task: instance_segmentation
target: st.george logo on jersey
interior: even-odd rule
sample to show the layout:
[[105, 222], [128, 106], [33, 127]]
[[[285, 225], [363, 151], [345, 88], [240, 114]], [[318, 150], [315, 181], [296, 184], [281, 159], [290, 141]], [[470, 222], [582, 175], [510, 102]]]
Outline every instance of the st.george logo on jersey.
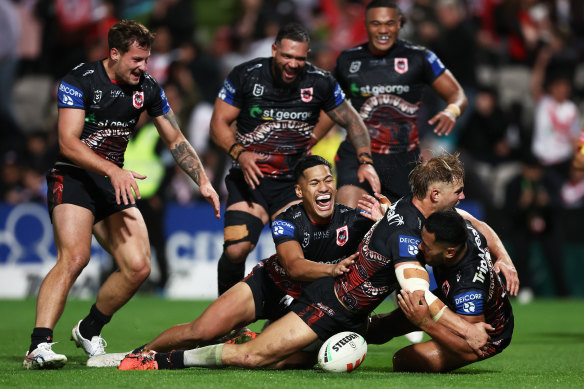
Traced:
[[302, 101], [307, 103], [311, 101], [312, 101], [313, 95], [313, 88], [311, 87], [309, 88], [304, 88], [300, 90], [301, 99]]
[[337, 238], [336, 241], [338, 246], [343, 246], [348, 240], [348, 226], [346, 225], [336, 230], [337, 234]]
[[408, 59], [406, 58], [395, 58], [394, 61], [394, 68], [397, 73], [403, 74], [407, 72], [408, 70]]
[[134, 108], [138, 109], [142, 108], [142, 107], [144, 103], [144, 92], [142, 91], [134, 91], [133, 96], [133, 104]]

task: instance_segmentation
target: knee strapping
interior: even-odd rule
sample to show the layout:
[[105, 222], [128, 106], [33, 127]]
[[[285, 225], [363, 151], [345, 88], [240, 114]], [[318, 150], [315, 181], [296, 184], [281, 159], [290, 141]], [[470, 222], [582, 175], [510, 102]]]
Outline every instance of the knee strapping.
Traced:
[[249, 213], [241, 211], [225, 211], [224, 244], [224, 248], [231, 245], [242, 242], [251, 242], [254, 246], [258, 242], [261, 232], [264, 227], [263, 221], [259, 218]]

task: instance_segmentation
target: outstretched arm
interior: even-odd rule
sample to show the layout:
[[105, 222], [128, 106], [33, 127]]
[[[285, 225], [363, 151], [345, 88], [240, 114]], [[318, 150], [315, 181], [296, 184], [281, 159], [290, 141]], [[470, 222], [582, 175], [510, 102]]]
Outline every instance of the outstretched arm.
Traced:
[[170, 151], [178, 165], [190, 176], [193, 181], [199, 185], [201, 194], [214, 208], [216, 218], [220, 218], [220, 209], [219, 198], [205, 172], [202, 164], [195, 150], [181, 132], [174, 114], [171, 109], [165, 114], [152, 119], [163, 141]]
[[355, 254], [343, 260], [336, 264], [331, 264], [316, 262], [306, 259], [300, 245], [297, 241], [288, 241], [277, 245], [276, 250], [281, 264], [286, 270], [288, 274], [292, 279], [300, 281], [313, 281], [319, 278], [326, 277], [336, 277], [344, 273], [349, 272], [349, 266], [354, 263]]
[[371, 155], [371, 149], [369, 133], [363, 121], [351, 104], [345, 100], [338, 106], [327, 113], [330, 118], [335, 122], [346, 129], [348, 136], [356, 151], [358, 157], [361, 164], [358, 171], [358, 177], [360, 182], [367, 180], [372, 188], [373, 192], [379, 193], [381, 189], [379, 178], [373, 166], [373, 161]]

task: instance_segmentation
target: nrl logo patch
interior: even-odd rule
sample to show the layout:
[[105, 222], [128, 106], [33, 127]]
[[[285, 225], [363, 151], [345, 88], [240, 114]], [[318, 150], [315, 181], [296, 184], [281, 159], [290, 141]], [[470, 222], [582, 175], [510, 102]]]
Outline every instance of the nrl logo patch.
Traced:
[[312, 101], [313, 95], [313, 88], [311, 87], [309, 88], [305, 88], [300, 90], [301, 100], [306, 103]]
[[260, 84], [255, 84], [254, 87], [253, 91], [253, 95], [257, 97], [262, 96], [264, 91], [264, 86]]
[[102, 95], [102, 91], [100, 90], [95, 90], [94, 92], [93, 103], [96, 104], [101, 100]]
[[395, 58], [394, 61], [394, 68], [397, 73], [403, 74], [407, 72], [408, 70], [408, 59], [406, 58]]
[[337, 234], [336, 242], [338, 246], [342, 246], [345, 245], [348, 240], [348, 229], [347, 225], [344, 226], [336, 230]]
[[134, 108], [139, 109], [143, 107], [144, 101], [144, 92], [142, 91], [135, 91], [133, 94], [133, 104]]
[[361, 66], [361, 61], [353, 61], [350, 66], [349, 71], [351, 73], [355, 73], [359, 71]]

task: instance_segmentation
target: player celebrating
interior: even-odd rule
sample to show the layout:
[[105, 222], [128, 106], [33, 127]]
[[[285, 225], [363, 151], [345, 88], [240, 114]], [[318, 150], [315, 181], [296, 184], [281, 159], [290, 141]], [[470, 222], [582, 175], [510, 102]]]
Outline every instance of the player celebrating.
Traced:
[[[428, 85], [449, 105], [430, 119], [429, 124], [435, 125], [434, 133], [448, 135], [468, 103], [463, 89], [434, 53], [423, 47], [413, 45], [397, 38], [405, 20], [393, 0], [373, 0], [366, 6], [365, 23], [368, 34], [368, 42], [342, 52], [337, 59], [334, 75], [365, 123], [370, 134], [373, 161], [382, 183], [381, 193], [387, 196], [392, 202], [409, 193], [408, 176], [419, 158], [419, 135], [416, 121], [421, 102], [423, 89]], [[355, 206], [363, 193], [371, 192], [371, 188], [357, 176], [358, 163], [355, 157], [355, 149], [346, 141], [340, 145], [336, 158], [338, 177], [338, 201], [349, 206]], [[324, 117], [319, 126], [327, 127], [333, 124]], [[319, 133], [327, 130], [316, 129]]]
[[120, 268], [104, 282], [88, 315], [72, 329], [72, 339], [90, 357], [104, 353], [104, 341], [100, 335], [102, 327], [109, 322], [113, 314], [129, 300], [150, 273], [150, 247], [145, 224], [135, 204], [134, 194], [140, 199], [139, 190], [135, 180], [147, 177], [139, 173], [123, 169], [124, 151], [141, 113], [145, 110], [152, 117], [160, 135], [178, 164], [200, 187], [201, 194], [213, 205], [217, 219], [219, 215], [219, 199], [205, 173], [197, 154], [182, 134], [164, 93], [156, 81], [146, 73], [146, 66], [154, 36], [142, 24], [125, 20], [114, 25], [108, 33], [109, 57], [101, 61], [79, 65], [63, 78], [58, 90], [59, 106], [58, 130], [60, 154], [48, 177], [48, 201], [58, 256], [56, 264], [46, 276], [38, 295], [35, 327], [31, 336], [31, 344], [23, 363], [25, 369], [60, 368], [67, 362], [66, 356], [52, 351], [53, 329], [64, 309], [68, 292], [76, 279], [90, 259], [91, 233], [113, 257]]
[[[412, 174], [412, 185], [415, 195], [403, 198], [390, 206], [384, 216], [376, 214], [375, 206], [365, 207], [374, 217], [382, 217], [366, 235], [359, 248], [359, 257], [349, 270], [336, 278], [326, 277], [320, 278], [304, 288], [300, 297], [291, 307], [292, 311], [273, 323], [254, 339], [244, 344], [222, 344], [184, 351], [177, 351], [170, 354], [150, 352], [127, 356], [120, 366], [121, 370], [182, 368], [190, 366], [209, 366], [236, 365], [250, 368], [271, 366], [279, 368], [285, 359], [318, 339], [324, 340], [337, 332], [346, 331], [364, 332], [368, 314], [399, 284], [405, 289], [426, 295], [434, 320], [443, 322], [451, 330], [468, 341], [470, 347], [478, 353], [487, 340], [485, 328], [492, 329], [487, 325], [481, 324], [471, 325], [456, 315], [428, 291], [428, 275], [417, 261], [416, 256], [422, 223], [433, 211], [452, 208], [464, 197], [462, 183], [464, 173], [460, 162], [456, 156], [437, 157], [419, 165]], [[505, 253], [500, 253], [500, 260], [506, 262]]]
[[[334, 203], [336, 190], [330, 164], [320, 156], [308, 156], [300, 160], [293, 172], [297, 181], [295, 190], [302, 203], [294, 205], [279, 215], [272, 224], [272, 232], [276, 245], [277, 254], [260, 262], [244, 280], [239, 282], [218, 298], [193, 322], [173, 326], [141, 348], [149, 350], [164, 351], [193, 348], [210, 342], [234, 329], [260, 319], [276, 320], [288, 312], [292, 298], [298, 298], [305, 284], [325, 276], [337, 277], [347, 271], [349, 265], [354, 262], [351, 254], [355, 253], [361, 240], [373, 223], [367, 215], [361, 216], [362, 211]], [[98, 367], [117, 366], [127, 353], [111, 353], [88, 359], [88, 366]]]
[[[445, 211], [432, 214], [425, 222], [419, 247], [425, 264], [432, 265], [438, 286], [437, 295], [451, 309], [470, 323], [487, 322], [494, 328], [482, 357], [473, 352], [464, 341], [439, 323], [431, 320], [427, 303], [423, 297], [417, 299], [411, 294], [406, 292], [398, 297], [401, 310], [396, 310], [396, 315], [405, 315], [414, 324], [432, 336], [432, 340], [419, 344], [409, 346], [398, 351], [393, 358], [394, 371], [427, 372], [442, 372], [452, 370], [498, 354], [510, 344], [514, 325], [514, 318], [508, 296], [500, 279], [495, 272], [484, 236], [454, 211]], [[388, 332], [396, 327], [391, 320], [376, 320], [378, 326]]]
[[[356, 150], [355, 162], [359, 165], [357, 174], [361, 180], [367, 180], [374, 191], [380, 190], [379, 180], [372, 164], [369, 135], [361, 118], [347, 101], [339, 85], [329, 73], [321, 70], [306, 62], [309, 49], [309, 36], [304, 28], [296, 24], [289, 24], [280, 30], [272, 47], [272, 57], [255, 59], [235, 67], [226, 79], [216, 101], [211, 122], [211, 135], [213, 140], [233, 158], [234, 165], [226, 179], [228, 194], [224, 225], [224, 249], [218, 264], [219, 295], [243, 278], [245, 269], [245, 259], [256, 244], [263, 226], [284, 209], [298, 201], [294, 194], [294, 181], [291, 170], [307, 150], [311, 141], [313, 129], [319, 118], [320, 110], [325, 111], [330, 119], [347, 128], [350, 140]], [[231, 127], [236, 121], [236, 131]]]

